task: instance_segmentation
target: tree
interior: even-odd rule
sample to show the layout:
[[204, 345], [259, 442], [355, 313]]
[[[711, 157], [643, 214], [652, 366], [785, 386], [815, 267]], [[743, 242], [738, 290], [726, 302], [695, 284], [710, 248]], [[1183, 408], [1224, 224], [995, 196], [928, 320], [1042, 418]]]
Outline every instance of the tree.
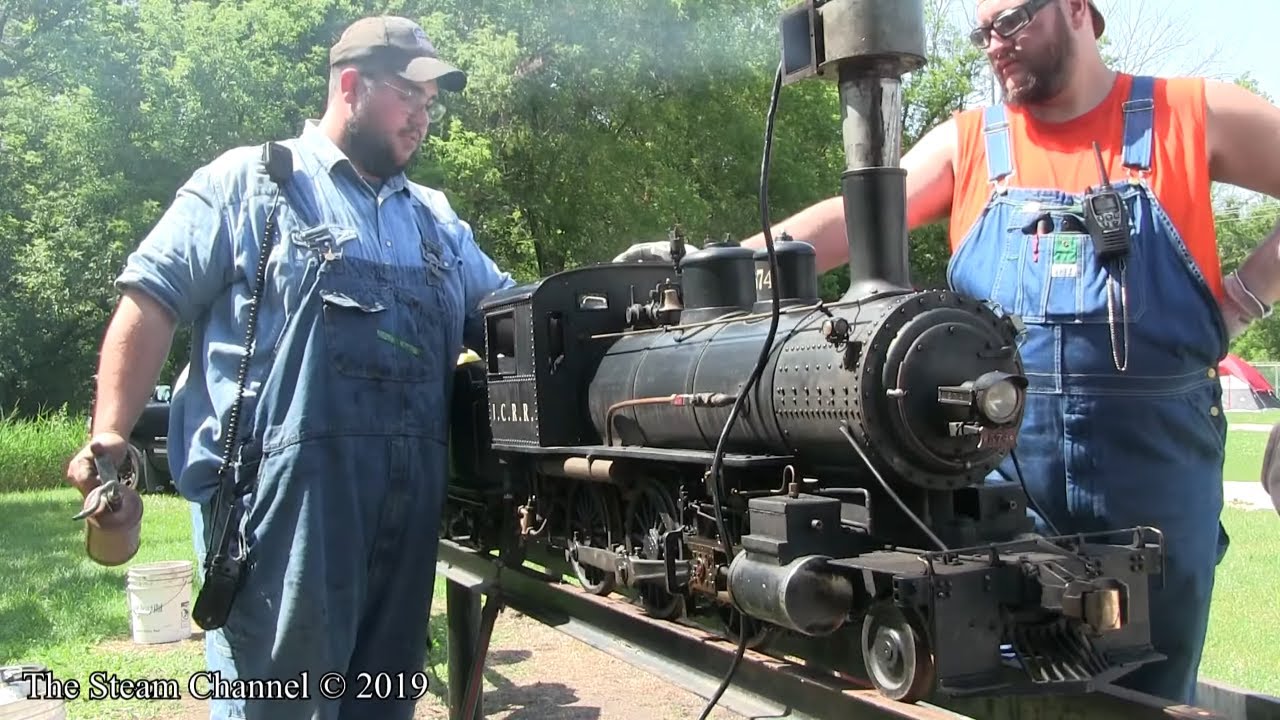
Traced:
[[[0, 290], [9, 302], [0, 304], [0, 411], [32, 412], [47, 406], [86, 407], [101, 334], [115, 303], [114, 278], [188, 175], [224, 150], [295, 134], [325, 106], [327, 50], [344, 27], [369, 9], [355, 0], [239, 0], [0, 0]], [[410, 170], [411, 178], [443, 189], [489, 252], [522, 281], [610, 257], [633, 242], [659, 238], [679, 222], [693, 240], [754, 235], [760, 227], [757, 195], [766, 110], [778, 58], [777, 19], [790, 0], [395, 0], [379, 7], [420, 21], [443, 53], [469, 71], [468, 92], [445, 98], [450, 111]], [[774, 221], [837, 193], [844, 160], [835, 83], [810, 82], [787, 86], [780, 95], [770, 180], [770, 210]], [[966, 41], [957, 14], [970, 6], [965, 0], [926, 0], [928, 66], [904, 79], [903, 148], [980, 94], [986, 62]], [[949, 254], [945, 228], [939, 225], [911, 233], [912, 278], [919, 286], [942, 286]], [[847, 285], [847, 268], [822, 278], [828, 298]], [[178, 337], [165, 381], [186, 361], [185, 337]]]
[[[1234, 271], [1262, 240], [1280, 227], [1280, 202], [1273, 198], [1228, 196], [1217, 205], [1216, 221], [1219, 251], [1224, 275]], [[1280, 316], [1273, 316], [1256, 322], [1232, 343], [1231, 351], [1250, 361], [1272, 360], [1280, 356]]]
[[[0, 1], [0, 287], [11, 300], [0, 309], [0, 408], [31, 412], [48, 405], [86, 406], [100, 335], [116, 299], [110, 282], [187, 176], [228, 148], [294, 134], [324, 106], [327, 49], [345, 25], [368, 11], [351, 0], [307, 0], [295, 3], [152, 0]], [[754, 232], [758, 165], [768, 91], [778, 56], [775, 0], [558, 0], [406, 1], [385, 8], [422, 21], [442, 50], [468, 70], [473, 81], [468, 93], [447, 99], [452, 111], [409, 175], [442, 188], [475, 227], [481, 244], [525, 280], [577, 264], [602, 260], [629, 244], [681, 223], [699, 239]], [[779, 111], [771, 198], [777, 213], [794, 210], [837, 187], [840, 149], [832, 90], [817, 83], [788, 90]], [[168, 374], [186, 361], [180, 338]]]
[[1170, 12], [1168, 4], [1125, 0], [1099, 0], [1098, 5], [1106, 19], [1106, 31], [1100, 42], [1104, 58], [1111, 67], [1129, 73], [1161, 73], [1191, 76], [1204, 76], [1216, 73], [1222, 44], [1216, 42], [1209, 46], [1201, 46], [1207, 39], [1203, 32], [1192, 24], [1186, 13]]

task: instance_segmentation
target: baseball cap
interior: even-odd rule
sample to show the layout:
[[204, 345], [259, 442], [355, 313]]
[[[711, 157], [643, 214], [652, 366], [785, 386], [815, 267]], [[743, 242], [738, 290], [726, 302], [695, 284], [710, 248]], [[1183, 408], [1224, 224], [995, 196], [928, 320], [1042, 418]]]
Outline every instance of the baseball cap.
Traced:
[[465, 88], [468, 78], [462, 71], [440, 59], [433, 45], [419, 25], [403, 17], [391, 16], [377, 16], [360, 19], [349, 26], [330, 50], [330, 66], [349, 62], [383, 67], [409, 81], [417, 83], [435, 80], [442, 89], [457, 92]]
[[1100, 37], [1103, 33], [1105, 26], [1105, 21], [1103, 16], [1096, 4], [1095, 0], [1089, 0], [1088, 4], [1091, 11], [1093, 21], [1095, 37]]

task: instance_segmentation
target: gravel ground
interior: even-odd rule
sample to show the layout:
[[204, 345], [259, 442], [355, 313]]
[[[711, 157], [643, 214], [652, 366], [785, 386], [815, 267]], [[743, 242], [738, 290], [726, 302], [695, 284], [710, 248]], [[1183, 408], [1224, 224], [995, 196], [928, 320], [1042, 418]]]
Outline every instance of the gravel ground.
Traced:
[[[496, 622], [487, 660], [483, 701], [484, 718], [512, 720], [670, 720], [698, 718], [706, 702], [702, 698], [565, 635], [511, 609], [505, 610]], [[431, 693], [419, 701], [414, 720], [444, 720], [448, 718], [446, 678], [434, 679]], [[205, 720], [208, 716], [206, 703], [187, 698], [170, 720]], [[718, 706], [709, 717], [716, 720], [741, 720], [743, 716]], [[434, 622], [443, 622], [443, 616], [437, 616]]]

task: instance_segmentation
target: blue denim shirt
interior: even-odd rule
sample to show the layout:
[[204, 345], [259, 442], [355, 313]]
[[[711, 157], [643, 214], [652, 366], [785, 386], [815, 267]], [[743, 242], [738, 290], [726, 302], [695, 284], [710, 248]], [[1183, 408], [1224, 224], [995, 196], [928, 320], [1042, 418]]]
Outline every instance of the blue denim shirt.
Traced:
[[[237, 370], [243, 351], [249, 306], [261, 244], [261, 220], [272, 203], [276, 187], [259, 168], [261, 146], [234, 148], [195, 172], [179, 190], [174, 201], [126, 263], [115, 287], [143, 291], [169, 309], [179, 322], [192, 324], [191, 358], [182, 387], [174, 396], [170, 420], [170, 466], [183, 491], [207, 488], [220, 463], [222, 430], [235, 397]], [[469, 346], [483, 340], [483, 323], [476, 306], [486, 294], [515, 284], [478, 246], [469, 225], [457, 217], [443, 193], [411, 182], [399, 173], [376, 190], [360, 177], [342, 151], [309, 120], [300, 137], [285, 143], [292, 151], [295, 171], [313, 182], [304, 183], [345, 256], [404, 266], [423, 266], [421, 236], [414, 205], [426, 206], [438, 240], [448, 243], [460, 261], [465, 297]], [[251, 407], [299, 293], [300, 270], [281, 261], [289, 236], [303, 225], [296, 212], [282, 213], [268, 268], [268, 297], [259, 310], [255, 351], [246, 382], [245, 407]], [[314, 182], [324, 172], [332, 182]]]

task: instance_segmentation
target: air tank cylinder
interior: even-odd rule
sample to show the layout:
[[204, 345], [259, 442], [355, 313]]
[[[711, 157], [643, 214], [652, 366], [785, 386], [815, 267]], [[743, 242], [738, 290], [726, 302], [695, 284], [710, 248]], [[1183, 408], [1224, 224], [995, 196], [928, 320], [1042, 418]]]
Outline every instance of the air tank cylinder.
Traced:
[[825, 564], [829, 558], [813, 555], [800, 557], [784, 565], [778, 564], [775, 557], [742, 551], [733, 559], [728, 572], [728, 588], [735, 604], [746, 614], [810, 636], [828, 635], [842, 626], [851, 610], [853, 599], [853, 586], [847, 578], [825, 571]]

